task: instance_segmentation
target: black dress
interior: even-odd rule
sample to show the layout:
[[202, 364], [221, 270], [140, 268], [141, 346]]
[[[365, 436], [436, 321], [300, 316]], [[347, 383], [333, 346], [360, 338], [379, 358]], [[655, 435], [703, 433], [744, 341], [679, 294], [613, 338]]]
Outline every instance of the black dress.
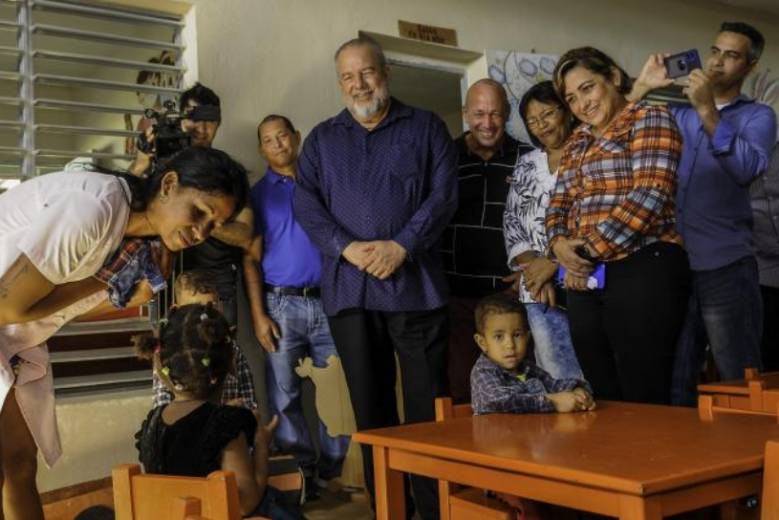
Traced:
[[245, 434], [248, 444], [252, 446], [257, 425], [254, 415], [246, 409], [207, 402], [169, 426], [162, 419], [162, 413], [167, 405], [160, 406], [150, 411], [141, 428], [136, 434], [136, 446], [139, 452], [139, 459], [147, 473], [202, 477], [221, 469], [222, 452], [227, 445], [241, 434]]

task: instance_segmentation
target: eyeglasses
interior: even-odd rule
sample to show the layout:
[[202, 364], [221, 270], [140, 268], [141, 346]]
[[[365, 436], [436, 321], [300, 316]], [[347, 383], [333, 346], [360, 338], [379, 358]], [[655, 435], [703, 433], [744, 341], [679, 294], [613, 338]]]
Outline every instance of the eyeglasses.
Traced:
[[560, 109], [560, 107], [555, 107], [544, 112], [540, 114], [539, 118], [531, 118], [526, 120], [526, 124], [528, 128], [535, 128], [540, 126], [542, 120], [548, 124], [557, 113]]

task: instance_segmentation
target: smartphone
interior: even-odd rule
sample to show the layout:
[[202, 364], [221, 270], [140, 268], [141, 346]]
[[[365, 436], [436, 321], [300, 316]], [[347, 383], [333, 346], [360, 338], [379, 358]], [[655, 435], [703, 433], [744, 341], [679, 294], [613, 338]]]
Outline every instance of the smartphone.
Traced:
[[702, 68], [700, 57], [698, 51], [695, 49], [691, 49], [686, 51], [675, 54], [668, 57], [664, 58], [664, 62], [668, 77], [671, 79], [675, 79], [687, 75], [693, 70]]
[[[599, 263], [595, 265], [595, 270], [589, 275], [587, 283], [588, 289], [604, 289], [606, 281], [606, 267], [604, 263]], [[560, 265], [557, 275], [557, 281], [560, 286], [562, 286], [564, 282], [565, 272], [565, 268]]]
[[573, 250], [579, 257], [592, 263], [596, 263], [596, 259], [591, 256], [587, 248], [583, 245], [579, 245]]

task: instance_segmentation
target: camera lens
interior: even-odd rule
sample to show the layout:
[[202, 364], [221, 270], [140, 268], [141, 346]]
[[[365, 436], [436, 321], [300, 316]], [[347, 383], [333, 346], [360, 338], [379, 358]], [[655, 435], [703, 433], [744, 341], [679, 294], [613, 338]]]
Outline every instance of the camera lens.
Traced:
[[679, 70], [683, 70], [681, 71], [687, 70], [687, 65], [686, 60], [682, 59], [681, 58], [678, 62], [677, 61], [678, 65]]

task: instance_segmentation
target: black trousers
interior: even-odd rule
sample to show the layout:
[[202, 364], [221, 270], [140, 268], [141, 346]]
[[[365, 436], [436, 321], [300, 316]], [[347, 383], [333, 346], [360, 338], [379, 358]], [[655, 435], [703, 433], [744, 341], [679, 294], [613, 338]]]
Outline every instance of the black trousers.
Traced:
[[764, 315], [761, 347], [764, 372], [779, 371], [779, 288], [760, 285], [760, 287], [763, 303], [763, 309]]
[[687, 255], [679, 245], [666, 243], [653, 243], [621, 260], [608, 263], [606, 267], [606, 284], [604, 289], [589, 291], [568, 291], [568, 313], [573, 344], [585, 377], [592, 386], [597, 399], [666, 404], [670, 402], [670, 392], [676, 344], [685, 318], [690, 289], [690, 276]]
[[[429, 311], [385, 312], [360, 309], [347, 309], [328, 319], [346, 379], [358, 430], [362, 430], [399, 425], [395, 388], [396, 384], [395, 354], [400, 365], [405, 422], [410, 423], [435, 420], [434, 399], [447, 394], [447, 351], [449, 324], [448, 311], [445, 307]], [[411, 481], [416, 507], [424, 520], [439, 518], [437, 481], [412, 475]], [[371, 498], [371, 506], [375, 509], [373, 461], [371, 447], [362, 446], [365, 479]], [[407, 510], [412, 510], [406, 482]]]

